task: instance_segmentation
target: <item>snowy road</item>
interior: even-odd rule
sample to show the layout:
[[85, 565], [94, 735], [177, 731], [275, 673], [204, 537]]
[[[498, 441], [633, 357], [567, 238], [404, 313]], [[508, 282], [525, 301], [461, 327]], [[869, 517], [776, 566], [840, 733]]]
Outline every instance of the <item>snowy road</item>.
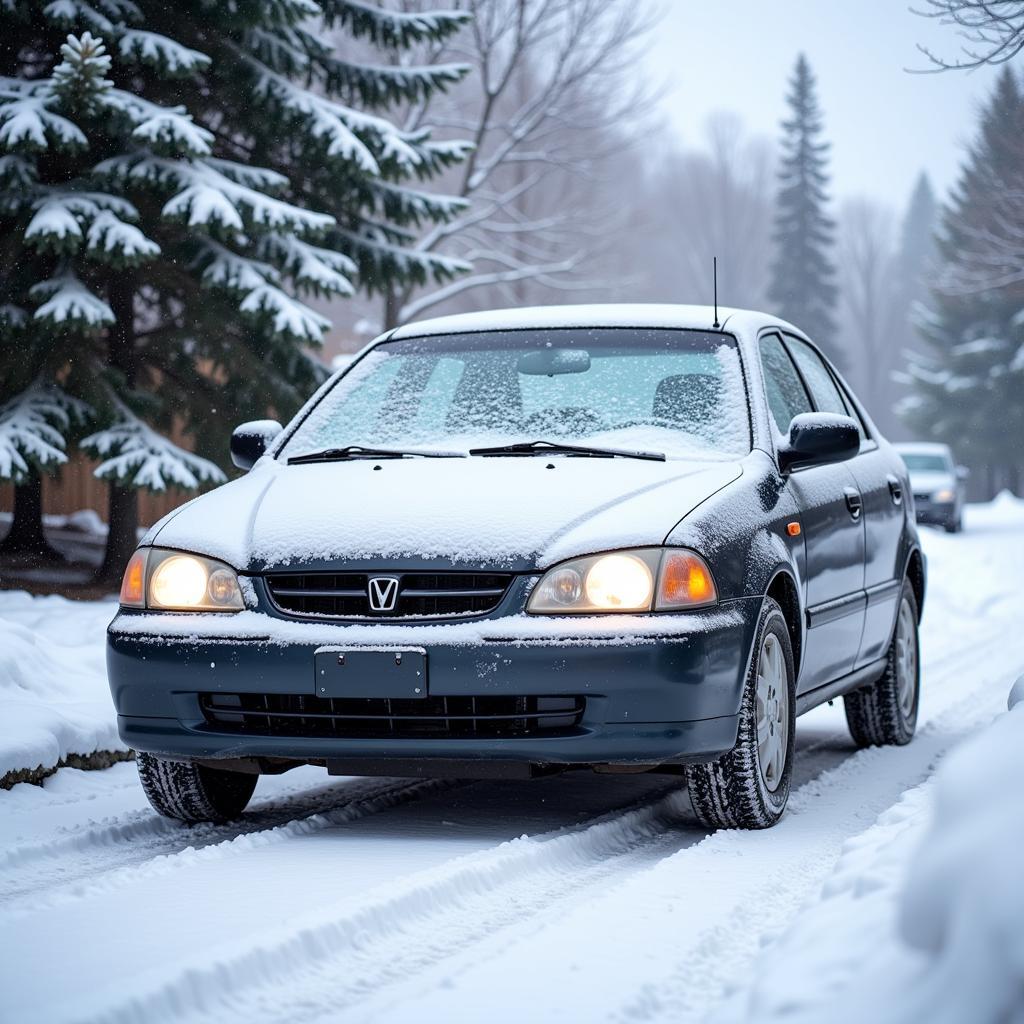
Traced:
[[437, 784], [396, 780], [331, 780], [315, 768], [261, 781], [250, 812], [236, 825], [187, 829], [157, 818], [147, 808], [130, 763], [92, 774], [63, 769], [42, 788], [22, 785], [0, 797], [0, 1021], [418, 1021], [698, 1021], [719, 1006], [725, 993], [748, 987], [760, 952], [820, 890], [844, 844], [928, 776], [943, 753], [1002, 709], [1011, 681], [1024, 670], [1024, 506], [1006, 502], [968, 510], [968, 532], [955, 538], [927, 531], [931, 577], [923, 635], [925, 673], [919, 735], [907, 748], [854, 751], [839, 707], [820, 709], [800, 721], [795, 790], [784, 822], [768, 833], [707, 833], [695, 824], [685, 795], [669, 777], [570, 776], [520, 783]]

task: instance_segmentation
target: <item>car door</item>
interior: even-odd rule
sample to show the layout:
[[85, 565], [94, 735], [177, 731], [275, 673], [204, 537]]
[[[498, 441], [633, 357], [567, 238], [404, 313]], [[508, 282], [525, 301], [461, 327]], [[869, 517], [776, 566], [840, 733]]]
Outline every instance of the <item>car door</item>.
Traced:
[[846, 385], [831, 368], [840, 392], [861, 433], [860, 454], [848, 464], [857, 482], [864, 503], [866, 612], [864, 630], [856, 666], [861, 667], [883, 656], [890, 643], [904, 573], [902, 541], [910, 508], [910, 480], [903, 460], [887, 445], [879, 443]]
[[[789, 475], [787, 486], [800, 511], [806, 565], [804, 585], [807, 628], [798, 692], [805, 692], [854, 670], [865, 617], [864, 574], [865, 540], [862, 499], [855, 477], [845, 463], [798, 468]], [[785, 437], [793, 414], [810, 411], [846, 412], [823, 363], [819, 372], [800, 373], [780, 334], [772, 333], [761, 338], [761, 354], [770, 408], [780, 433]], [[822, 374], [832, 389], [824, 386]]]

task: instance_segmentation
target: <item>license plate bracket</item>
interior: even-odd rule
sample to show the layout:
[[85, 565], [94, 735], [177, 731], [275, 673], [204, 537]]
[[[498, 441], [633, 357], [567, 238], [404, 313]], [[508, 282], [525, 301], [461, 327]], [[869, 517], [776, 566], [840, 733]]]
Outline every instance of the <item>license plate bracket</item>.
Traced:
[[341, 647], [331, 646], [317, 649], [314, 653], [314, 695], [323, 698], [364, 698], [425, 699], [428, 694], [427, 669], [427, 651], [419, 647]]

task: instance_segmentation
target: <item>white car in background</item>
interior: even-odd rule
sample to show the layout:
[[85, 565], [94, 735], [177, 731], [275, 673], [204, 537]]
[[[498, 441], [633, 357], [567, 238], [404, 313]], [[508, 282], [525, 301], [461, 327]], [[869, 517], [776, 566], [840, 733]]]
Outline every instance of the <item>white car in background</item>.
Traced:
[[918, 523], [943, 526], [947, 532], [959, 532], [962, 528], [962, 513], [965, 496], [964, 482], [969, 474], [967, 468], [956, 464], [949, 446], [942, 443], [900, 443], [893, 445], [906, 465], [909, 473]]

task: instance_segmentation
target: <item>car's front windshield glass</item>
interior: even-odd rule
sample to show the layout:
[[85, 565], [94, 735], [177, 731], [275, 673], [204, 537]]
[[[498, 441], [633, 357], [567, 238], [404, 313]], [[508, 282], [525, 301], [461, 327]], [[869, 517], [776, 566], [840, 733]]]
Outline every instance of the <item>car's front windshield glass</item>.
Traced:
[[949, 472], [951, 468], [945, 457], [939, 454], [909, 453], [902, 453], [902, 459], [910, 472]]
[[657, 329], [579, 329], [496, 332], [414, 338], [380, 344], [352, 367], [298, 425], [280, 454], [285, 458], [313, 451], [357, 445], [370, 447], [466, 449], [544, 440], [574, 444], [652, 450], [674, 457], [721, 458], [746, 454], [751, 446], [749, 414], [739, 354], [734, 337], [715, 332]]

